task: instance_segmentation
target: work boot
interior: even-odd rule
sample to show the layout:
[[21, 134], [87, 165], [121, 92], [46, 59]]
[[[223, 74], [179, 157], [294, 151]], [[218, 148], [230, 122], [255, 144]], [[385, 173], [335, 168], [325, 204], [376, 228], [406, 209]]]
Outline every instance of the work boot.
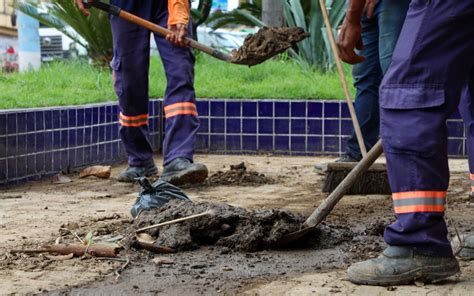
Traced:
[[460, 258], [469, 260], [474, 259], [474, 234], [469, 234], [471, 235], [462, 235], [461, 238], [461, 242], [460, 242], [458, 237], [455, 237], [452, 241], [452, 246], [455, 253], [457, 253], [457, 256]]
[[[347, 163], [358, 162], [361, 160], [359, 159], [353, 158], [352, 156], [347, 153], [344, 153], [339, 159], [334, 162], [339, 163]], [[314, 169], [322, 171], [324, 169], [325, 165], [325, 163], [318, 163], [314, 165]]]
[[139, 178], [143, 177], [147, 177], [156, 176], [158, 173], [158, 169], [155, 164], [153, 160], [147, 164], [142, 166], [129, 166], [127, 169], [120, 173], [117, 179], [120, 182], [136, 182]]
[[206, 179], [208, 175], [208, 170], [205, 165], [196, 163], [192, 163], [189, 159], [180, 157], [173, 160], [168, 165], [164, 166], [163, 172], [160, 177], [160, 179], [167, 182], [177, 186], [185, 184], [189, 184], [200, 183]]
[[407, 284], [417, 281], [427, 282], [426, 283], [439, 281], [456, 274], [460, 270], [458, 262], [454, 256], [450, 257], [433, 257], [416, 254], [412, 248], [407, 247], [389, 246], [378, 258], [372, 259], [354, 264], [348, 268], [347, 273], [350, 281], [356, 284], [385, 286]]

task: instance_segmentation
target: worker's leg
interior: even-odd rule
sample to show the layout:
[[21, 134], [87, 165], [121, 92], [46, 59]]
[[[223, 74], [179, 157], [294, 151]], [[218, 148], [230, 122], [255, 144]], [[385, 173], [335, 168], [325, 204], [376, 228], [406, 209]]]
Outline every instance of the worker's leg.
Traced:
[[462, 93], [461, 101], [459, 105], [459, 111], [461, 115], [466, 129], [467, 141], [467, 150], [469, 166], [470, 176], [470, 196], [474, 198], [474, 73], [472, 73], [470, 81], [466, 82], [465, 86]]
[[[203, 181], [207, 176], [207, 168], [203, 165], [193, 163], [194, 147], [199, 124], [194, 87], [194, 57], [190, 48], [186, 48], [178, 47], [168, 42], [161, 36], [155, 34], [155, 38], [161, 59], [162, 59], [167, 79], [167, 86], [164, 99], [165, 131], [163, 146], [164, 164], [164, 170], [161, 177], [164, 180], [177, 185], [184, 183], [194, 183]], [[153, 4], [157, 6], [155, 21], [166, 28], [168, 15], [167, 6], [167, 1], [158, 1]], [[189, 28], [189, 37], [192, 31], [190, 23]]]
[[[158, 173], [152, 158], [152, 148], [149, 140], [148, 127], [148, 79], [149, 57], [149, 38], [150, 34], [148, 30], [121, 19], [115, 16], [111, 16], [111, 20], [114, 48], [114, 57], [112, 63], [115, 90], [119, 99], [120, 112], [119, 117], [121, 138], [128, 155], [129, 168], [119, 176], [120, 181], [133, 181], [136, 177], [152, 175]], [[138, 0], [128, 1], [121, 0], [114, 3], [143, 18], [150, 19], [151, 12], [150, 1], [143, 2]]]
[[356, 283], [377, 284], [394, 284], [414, 281], [418, 279], [430, 281], [444, 278], [457, 272], [459, 268], [448, 241], [446, 225], [443, 217], [445, 200], [449, 179], [446, 120], [458, 104], [463, 84], [466, 80], [474, 63], [471, 53], [474, 49], [474, 3], [460, 0], [447, 2], [440, 0], [413, 0], [393, 56], [391, 65], [384, 79], [380, 92], [381, 120], [381, 135], [384, 146], [390, 183], [393, 193], [394, 207], [398, 219], [385, 230], [385, 240], [389, 246], [381, 257], [353, 265], [348, 271], [349, 278]]

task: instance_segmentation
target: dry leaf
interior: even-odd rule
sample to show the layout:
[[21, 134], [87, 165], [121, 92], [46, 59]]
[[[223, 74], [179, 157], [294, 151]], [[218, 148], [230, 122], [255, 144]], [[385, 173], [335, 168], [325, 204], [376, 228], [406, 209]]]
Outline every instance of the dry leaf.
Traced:
[[45, 257], [51, 260], [56, 261], [63, 261], [68, 260], [73, 258], [74, 254], [72, 253], [65, 255], [59, 255], [55, 256], [51, 255], [45, 255]]
[[156, 257], [152, 259], [152, 262], [158, 265], [169, 264], [174, 264], [174, 260], [171, 259], [167, 257]]
[[156, 240], [150, 235], [146, 233], [139, 233], [137, 234], [136, 235], [136, 239], [141, 243], [149, 244], [153, 244]]
[[92, 166], [85, 169], [81, 171], [79, 178], [84, 178], [88, 176], [95, 176], [99, 178], [109, 178], [111, 174], [111, 166], [101, 166], [97, 165], [99, 166]]

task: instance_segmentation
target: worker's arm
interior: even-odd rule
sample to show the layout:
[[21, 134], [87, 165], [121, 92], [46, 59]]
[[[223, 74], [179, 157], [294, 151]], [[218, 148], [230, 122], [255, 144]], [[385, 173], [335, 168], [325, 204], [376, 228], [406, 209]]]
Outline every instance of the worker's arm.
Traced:
[[189, 0], [168, 0], [168, 28], [175, 34], [170, 34], [166, 36], [167, 40], [179, 46], [187, 46], [185, 39], [187, 35], [188, 31], [188, 26], [190, 18], [190, 4]]
[[362, 49], [363, 45], [361, 37], [362, 30], [361, 25], [361, 18], [365, 8], [366, 0], [350, 0], [349, 5], [341, 30], [338, 41], [339, 57], [344, 61], [351, 64], [355, 64], [361, 62], [365, 60], [365, 58], [356, 54], [354, 49]]

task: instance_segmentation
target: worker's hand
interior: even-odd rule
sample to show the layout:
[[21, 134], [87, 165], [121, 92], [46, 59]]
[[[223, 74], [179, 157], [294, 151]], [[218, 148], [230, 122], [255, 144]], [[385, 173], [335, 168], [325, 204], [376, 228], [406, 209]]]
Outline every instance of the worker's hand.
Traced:
[[363, 44], [361, 36], [362, 30], [360, 20], [355, 20], [351, 21], [346, 17], [341, 28], [340, 34], [338, 39], [338, 43], [339, 57], [345, 62], [350, 64], [354, 64], [359, 63], [365, 60], [364, 57], [356, 54], [355, 49], [359, 50], [363, 49]]
[[374, 11], [375, 7], [378, 2], [378, 0], [367, 0], [365, 8], [366, 14], [369, 19], [373, 17], [374, 13]]
[[91, 14], [89, 10], [90, 9], [85, 8], [84, 5], [83, 0], [75, 0], [75, 3], [76, 5], [85, 15], [90, 16]]
[[166, 40], [178, 46], [185, 47], [189, 46], [189, 42], [186, 39], [188, 32], [188, 26], [185, 24], [177, 24], [173, 25], [170, 25], [169, 28], [172, 32], [173, 33], [166, 36]]

